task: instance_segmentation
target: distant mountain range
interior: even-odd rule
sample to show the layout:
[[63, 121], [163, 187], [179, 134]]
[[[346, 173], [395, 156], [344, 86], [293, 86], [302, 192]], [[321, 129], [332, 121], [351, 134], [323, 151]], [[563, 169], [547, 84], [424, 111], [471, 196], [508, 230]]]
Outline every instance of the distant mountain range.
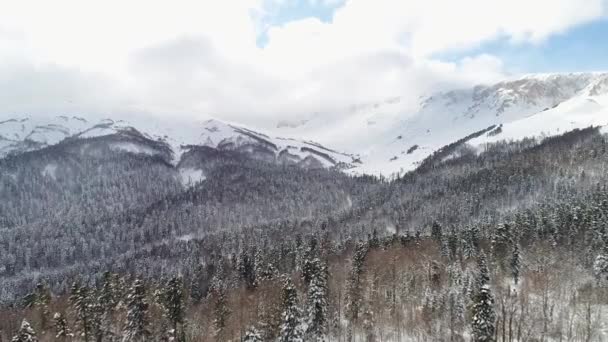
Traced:
[[[404, 109], [398, 96], [376, 103], [353, 105], [349, 110], [352, 115], [337, 125], [328, 125], [321, 114], [295, 121], [280, 121], [273, 129], [281, 138], [244, 127], [215, 120], [196, 123], [181, 123], [155, 120], [137, 121], [110, 119], [94, 120], [84, 117], [55, 116], [47, 118], [8, 117], [0, 119], [0, 157], [39, 149], [67, 140], [90, 138], [132, 132], [145, 139], [160, 143], [170, 150], [168, 162], [178, 165], [184, 153], [197, 146], [205, 146], [217, 149], [243, 152], [255, 158], [282, 163], [298, 164], [308, 168], [333, 167], [354, 173], [388, 174], [415, 169], [426, 158], [442, 147], [465, 138], [467, 144], [474, 148], [503, 139], [516, 140], [527, 137], [559, 134], [572, 129], [590, 126], [603, 126], [608, 124], [608, 72], [530, 75], [493, 84], [438, 93], [421, 98], [417, 110]], [[350, 134], [358, 144], [337, 144], [340, 150], [310, 141], [311, 136], [328, 136]], [[122, 143], [111, 145], [113, 149], [131, 153], [152, 153], [140, 140], [124, 139]], [[326, 144], [332, 139], [321, 139], [320, 143]]]

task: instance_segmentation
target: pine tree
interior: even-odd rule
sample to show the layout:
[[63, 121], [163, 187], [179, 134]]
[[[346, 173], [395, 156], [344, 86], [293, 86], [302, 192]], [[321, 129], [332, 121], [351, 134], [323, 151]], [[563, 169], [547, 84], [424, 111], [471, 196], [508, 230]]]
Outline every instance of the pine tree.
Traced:
[[443, 234], [441, 225], [436, 221], [434, 221], [431, 226], [431, 236], [436, 242], [441, 243], [441, 242], [443, 239]]
[[89, 302], [90, 301], [89, 294], [89, 289], [85, 286], [81, 286], [78, 282], [74, 282], [72, 286], [69, 300], [73, 309], [76, 319], [77, 335], [83, 338], [84, 342], [88, 342], [91, 336], [92, 327], [91, 324], [91, 308]]
[[282, 304], [283, 310], [282, 317], [282, 321], [280, 329], [279, 342], [303, 342], [303, 333], [301, 323], [301, 313], [298, 304], [297, 292], [291, 280], [287, 277], [285, 277], [282, 293]]
[[320, 259], [316, 258], [310, 263], [313, 264], [310, 283], [308, 287], [307, 306], [306, 312], [308, 317], [307, 336], [309, 341], [325, 341], [325, 337], [327, 332], [328, 318], [328, 301], [327, 272], [327, 266]]
[[318, 244], [317, 240], [314, 236], [308, 241], [308, 246], [305, 251], [302, 258], [302, 279], [307, 287], [310, 283], [312, 278], [312, 275], [315, 271], [315, 265], [313, 264], [313, 260], [318, 253]]
[[94, 293], [93, 293], [89, 302], [89, 312], [90, 310], [89, 319], [91, 331], [91, 335], [96, 342], [101, 342], [104, 337], [104, 332], [102, 328], [103, 306], [101, 302], [94, 299], [99, 297]]
[[465, 305], [463, 300], [462, 295], [456, 288], [452, 287], [447, 294], [448, 317], [448, 321], [450, 332], [450, 341], [453, 341], [456, 333], [460, 331], [460, 328], [464, 321], [465, 317]]
[[11, 342], [36, 342], [39, 340], [38, 339], [35, 332], [29, 323], [24, 319], [18, 332], [11, 340]]
[[116, 335], [116, 334], [112, 329], [112, 322], [117, 305], [119, 301], [117, 290], [116, 276], [109, 272], [105, 272], [103, 276], [103, 282], [97, 298], [97, 304], [99, 323], [98, 336], [105, 337]]
[[362, 301], [361, 277], [363, 270], [365, 259], [369, 249], [367, 244], [361, 242], [357, 247], [354, 254], [351, 269], [347, 286], [347, 305], [348, 317], [351, 322], [357, 321]]
[[472, 333], [474, 342], [491, 342], [495, 341], [494, 335], [495, 331], [495, 325], [496, 315], [494, 309], [494, 300], [488, 284], [484, 284], [479, 289], [474, 299], [472, 311]]
[[492, 254], [495, 260], [501, 260], [505, 259], [508, 255], [509, 251], [508, 247], [512, 244], [512, 235], [510, 225], [506, 224], [500, 224], [494, 231], [492, 235], [491, 240]]
[[203, 289], [203, 283], [205, 271], [205, 267], [202, 265], [198, 265], [195, 269], [190, 281], [190, 289], [189, 294], [191, 299], [194, 304], [198, 304], [207, 294], [205, 289]]
[[370, 239], [369, 237], [369, 242], [368, 244], [370, 249], [374, 249], [379, 247], [380, 246], [380, 242], [378, 236], [377, 230], [375, 228], [372, 233], [372, 235]]
[[214, 321], [215, 335], [218, 340], [224, 340], [225, 330], [227, 323], [229, 317], [231, 313], [228, 306], [226, 295], [226, 287], [223, 281], [219, 281], [219, 283], [214, 287], [216, 287], [215, 291], [216, 293], [214, 305]]
[[123, 333], [123, 342], [135, 341], [147, 341], [150, 336], [150, 333], [148, 329], [148, 305], [146, 297], [146, 290], [144, 284], [140, 279], [136, 279], [130, 289], [127, 298], [127, 309], [126, 324]]
[[263, 340], [259, 331], [254, 327], [250, 327], [246, 332], [244, 337], [243, 342], [262, 342]]
[[490, 280], [490, 272], [488, 268], [486, 256], [484, 252], [482, 251], [479, 255], [477, 259], [478, 270], [477, 283], [478, 287], [480, 288], [484, 285], [488, 284]]
[[50, 291], [46, 285], [42, 283], [37, 283], [35, 291], [35, 299], [34, 306], [37, 308], [42, 334], [47, 330], [50, 316], [50, 312], [48, 307], [51, 300], [51, 295]]
[[516, 242], [514, 246], [512, 253], [510, 265], [511, 270], [511, 274], [513, 278], [514, 283], [517, 285], [519, 281], [521, 268], [521, 258], [519, 246]]
[[53, 317], [55, 333], [55, 337], [57, 340], [64, 341], [68, 339], [69, 338], [73, 337], [73, 335], [67, 324], [67, 322], [63, 314], [56, 312]]
[[161, 304], [165, 318], [171, 323], [172, 330], [172, 334], [177, 340], [182, 335], [179, 329], [180, 325], [183, 325], [185, 312], [183, 297], [183, 286], [182, 281], [179, 277], [174, 277], [163, 287], [161, 295]]
[[239, 273], [240, 278], [245, 284], [248, 289], [252, 289], [256, 286], [255, 261], [249, 254], [245, 249], [239, 254], [237, 266]]
[[608, 281], [608, 253], [604, 252], [599, 254], [598, 255], [595, 259], [593, 266], [593, 271], [598, 283]]

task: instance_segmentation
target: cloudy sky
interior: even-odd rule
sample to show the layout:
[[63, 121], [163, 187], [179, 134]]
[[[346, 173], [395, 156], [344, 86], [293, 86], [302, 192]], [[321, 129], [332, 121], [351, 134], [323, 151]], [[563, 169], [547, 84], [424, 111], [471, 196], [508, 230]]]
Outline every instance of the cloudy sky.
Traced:
[[608, 0], [212, 0], [52, 0], [0, 0], [0, 116], [77, 114], [122, 117], [135, 114], [187, 119], [211, 117], [261, 126], [270, 125], [281, 119], [305, 118], [314, 113], [330, 116], [346, 115], [343, 108], [399, 95], [413, 104], [420, 95], [438, 89], [490, 82], [522, 73], [608, 70], [608, 20]]

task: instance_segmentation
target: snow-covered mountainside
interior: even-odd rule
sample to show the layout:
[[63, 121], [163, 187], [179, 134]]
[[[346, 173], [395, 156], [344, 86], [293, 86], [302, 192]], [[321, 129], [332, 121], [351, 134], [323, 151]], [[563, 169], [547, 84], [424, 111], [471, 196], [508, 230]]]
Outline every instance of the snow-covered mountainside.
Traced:
[[[273, 137], [245, 128], [229, 124], [216, 120], [210, 120], [200, 123], [176, 123], [147, 120], [143, 122], [130, 122], [110, 119], [92, 120], [81, 117], [58, 116], [46, 119], [35, 118], [14, 118], [0, 120], [0, 157], [21, 152], [30, 151], [53, 145], [67, 139], [90, 138], [99, 137], [133, 131], [140, 133], [147, 139], [164, 143], [170, 147], [173, 153], [173, 163], [177, 164], [185, 152], [196, 146], [205, 146], [220, 150], [240, 151], [253, 157], [285, 163], [297, 163], [307, 167], [335, 167], [347, 168], [351, 167], [355, 157], [323, 147], [315, 142]], [[113, 144], [111, 148], [124, 152], [151, 154], [150, 149], [139, 141], [126, 141]]]
[[[494, 84], [444, 92], [421, 98], [416, 108], [407, 107], [401, 97], [394, 97], [375, 103], [364, 103], [351, 106], [345, 119], [331, 121], [320, 113], [293, 121], [282, 120], [270, 130], [276, 135], [297, 138], [279, 138], [243, 127], [216, 120], [208, 120], [200, 123], [147, 120], [129, 122], [121, 120], [91, 120], [86, 118], [61, 116], [48, 119], [18, 118], [0, 118], [0, 156], [36, 149], [55, 144], [67, 138], [90, 138], [134, 130], [150, 140], [163, 142], [170, 147], [173, 153], [172, 163], [179, 165], [182, 155], [197, 146], [205, 146], [220, 150], [240, 151], [255, 158], [284, 163], [293, 163], [308, 167], [338, 167], [353, 173], [389, 174], [412, 170], [418, 167], [423, 160], [445, 146], [463, 139], [471, 146], [478, 148], [485, 144], [502, 140], [517, 140], [527, 137], [556, 135], [576, 128], [608, 125], [608, 73], [534, 74]], [[123, 151], [149, 153], [142, 145], [126, 142], [112, 148]], [[347, 152], [341, 153], [310, 141], [312, 140]]]
[[[572, 129], [591, 126], [603, 126], [608, 124], [608, 73], [575, 73], [571, 74], [555, 74], [531, 75], [490, 85], [439, 93], [421, 99], [417, 108], [413, 110], [399, 106], [399, 98], [358, 109], [347, 124], [353, 131], [368, 131], [368, 135], [356, 134], [367, 139], [365, 149], [359, 149], [362, 162], [353, 172], [390, 174], [395, 172], [413, 170], [427, 157], [442, 147], [467, 137], [467, 143], [474, 147], [501, 140], [517, 140], [527, 137], [556, 135]], [[348, 146], [338, 146], [348, 150]]]

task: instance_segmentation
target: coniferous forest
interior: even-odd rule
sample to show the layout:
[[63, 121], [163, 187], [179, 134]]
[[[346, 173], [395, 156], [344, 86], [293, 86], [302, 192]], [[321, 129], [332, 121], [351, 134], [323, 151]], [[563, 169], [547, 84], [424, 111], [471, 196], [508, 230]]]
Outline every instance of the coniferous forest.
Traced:
[[[352, 176], [338, 169], [307, 168], [254, 157], [242, 152], [203, 147], [191, 148], [176, 166], [167, 161], [169, 152], [145, 140], [162, 153], [152, 155], [118, 152], [109, 148], [110, 143], [130, 137], [118, 135], [66, 141], [40, 150], [13, 155], [0, 160], [0, 342], [9, 341], [273, 341], [496, 341], [608, 341], [608, 136], [592, 126], [553, 137], [494, 143], [475, 151], [463, 141], [449, 146], [424, 160], [418, 170], [390, 177]], [[188, 187], [178, 180], [179, 167], [198, 167], [207, 178]]]

